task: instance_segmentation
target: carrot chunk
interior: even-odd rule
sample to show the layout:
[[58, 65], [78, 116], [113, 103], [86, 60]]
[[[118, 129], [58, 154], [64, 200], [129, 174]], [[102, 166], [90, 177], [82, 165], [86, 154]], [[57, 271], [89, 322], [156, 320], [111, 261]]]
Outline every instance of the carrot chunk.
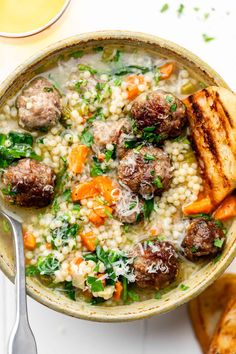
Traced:
[[82, 172], [84, 165], [85, 162], [87, 158], [88, 154], [90, 150], [86, 145], [78, 145], [78, 144], [73, 147], [72, 148], [69, 154], [68, 161], [68, 166], [71, 171], [76, 174], [78, 174]]
[[98, 176], [94, 178], [94, 182], [96, 186], [99, 191], [99, 195], [100, 193], [108, 203], [111, 204], [112, 202], [112, 192], [114, 188], [113, 183], [113, 182], [109, 177], [105, 176]]
[[99, 190], [97, 188], [95, 182], [94, 184], [94, 180], [91, 180], [93, 181], [81, 183], [75, 187], [72, 191], [72, 201], [78, 201], [84, 199], [90, 198], [95, 196], [99, 194]]
[[236, 216], [236, 197], [235, 195], [231, 195], [227, 197], [224, 200], [216, 210], [213, 215], [215, 219], [220, 220], [222, 221], [227, 220], [235, 216]]
[[30, 250], [34, 250], [36, 247], [36, 240], [35, 236], [31, 233], [27, 232], [25, 232], [23, 237], [24, 239], [24, 245], [26, 249]]
[[118, 301], [120, 300], [123, 289], [123, 287], [120, 281], [117, 281], [115, 285], [115, 291], [113, 297], [114, 300]]
[[168, 79], [172, 74], [175, 68], [175, 64], [172, 62], [168, 63], [167, 63], [160, 67], [159, 70], [161, 75], [161, 79], [164, 80]]
[[97, 227], [98, 227], [104, 224], [104, 218], [103, 218], [98, 215], [92, 210], [91, 210], [88, 216], [89, 221], [90, 221]]
[[199, 199], [194, 202], [191, 203], [184, 206], [183, 206], [182, 210], [184, 215], [188, 215], [202, 213], [207, 213], [211, 212], [213, 206], [212, 205], [210, 198], [207, 196], [205, 198]]
[[[97, 239], [96, 236], [92, 233], [94, 232], [88, 232], [81, 235], [82, 244], [88, 249], [88, 250], [92, 252], [95, 251], [96, 247], [96, 243]], [[80, 261], [79, 265], [81, 263]]]
[[126, 78], [127, 88], [128, 99], [131, 100], [135, 98], [135, 97], [139, 95], [140, 91], [138, 87], [139, 85], [144, 83], [144, 76], [142, 75], [137, 75], [134, 74], [130, 75]]

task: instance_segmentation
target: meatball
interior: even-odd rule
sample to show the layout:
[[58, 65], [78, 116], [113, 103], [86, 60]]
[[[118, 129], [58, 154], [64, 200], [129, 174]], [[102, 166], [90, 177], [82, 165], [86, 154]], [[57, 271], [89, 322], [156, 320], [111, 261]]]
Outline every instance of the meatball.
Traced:
[[127, 118], [123, 118], [114, 122], [96, 121], [93, 123], [94, 143], [96, 145], [101, 149], [106, 148], [107, 143], [108, 144], [117, 144], [119, 138], [122, 133], [126, 133], [130, 132], [131, 128], [131, 126], [128, 119]]
[[55, 88], [50, 81], [42, 77], [39, 77], [34, 79], [24, 88], [22, 92], [18, 97], [16, 103], [18, 110], [19, 121], [19, 125], [25, 129], [30, 131], [35, 130], [46, 130], [55, 125], [56, 125], [61, 115], [61, 109], [60, 96], [59, 92]]
[[134, 255], [134, 259], [133, 266], [136, 284], [141, 288], [159, 289], [169, 285], [170, 283], [174, 281], [178, 273], [179, 267], [178, 255], [174, 247], [170, 242], [151, 241], [147, 242], [136, 245], [133, 253]]
[[134, 149], [130, 150], [120, 162], [118, 169], [118, 176], [121, 182], [130, 188], [134, 193], [138, 193], [145, 199], [150, 199], [155, 194], [157, 194], [167, 189], [169, 186], [172, 176], [172, 170], [170, 160], [168, 156], [162, 149], [153, 147], [144, 147], [139, 150], [138, 151]]
[[143, 214], [143, 201], [139, 199], [137, 195], [133, 193], [127, 188], [121, 188], [120, 191], [119, 199], [118, 201], [113, 208], [113, 216], [121, 222], [124, 223], [132, 224], [137, 222], [142, 218]]
[[144, 93], [138, 96], [134, 102], [131, 109], [131, 114], [137, 125], [138, 129], [142, 130], [148, 127], [155, 127], [154, 133], [159, 134], [165, 139], [168, 137], [175, 137], [180, 135], [186, 121], [186, 112], [185, 105], [176, 97], [172, 94], [162, 90], [158, 90], [148, 94]]
[[203, 218], [199, 218], [192, 221], [187, 229], [186, 234], [182, 243], [182, 247], [186, 258], [192, 261], [197, 260], [200, 258], [214, 256], [221, 251], [222, 248], [225, 241], [225, 235], [221, 228], [216, 224], [214, 220], [206, 220]]
[[54, 193], [55, 175], [51, 168], [43, 163], [28, 158], [20, 160], [16, 165], [11, 166], [3, 173], [3, 183], [10, 191], [9, 195], [6, 196], [6, 198], [9, 202], [14, 203], [21, 206], [28, 207], [42, 207], [47, 206], [51, 202]]

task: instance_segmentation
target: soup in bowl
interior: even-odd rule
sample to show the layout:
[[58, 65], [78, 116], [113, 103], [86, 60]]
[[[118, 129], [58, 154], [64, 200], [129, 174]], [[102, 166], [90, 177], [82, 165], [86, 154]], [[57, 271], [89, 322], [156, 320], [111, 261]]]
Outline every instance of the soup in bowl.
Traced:
[[[198, 59], [178, 47], [155, 37], [118, 32], [79, 36], [59, 43], [45, 51], [22, 67], [3, 85], [0, 114], [1, 193], [6, 206], [22, 218], [28, 291], [37, 300], [59, 311], [82, 318], [107, 321], [131, 320], [167, 311], [184, 302], [203, 289], [221, 273], [233, 258], [235, 251], [233, 217], [219, 218], [222, 207], [213, 203], [209, 187], [209, 177], [200, 146], [194, 132], [200, 130], [191, 115], [199, 117], [199, 109], [196, 110], [198, 92], [205, 92], [206, 97], [210, 94], [206, 88], [210, 85], [226, 86], [220, 77]], [[3, 220], [1, 243], [1, 266], [8, 276], [13, 277], [13, 265], [8, 226]]]

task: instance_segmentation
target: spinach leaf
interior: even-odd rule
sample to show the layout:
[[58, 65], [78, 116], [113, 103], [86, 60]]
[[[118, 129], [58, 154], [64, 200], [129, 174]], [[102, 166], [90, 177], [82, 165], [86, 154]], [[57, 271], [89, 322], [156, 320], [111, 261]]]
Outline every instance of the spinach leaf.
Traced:
[[[33, 142], [33, 138], [31, 134], [27, 133], [22, 133], [11, 131], [8, 135], [0, 134], [0, 168], [5, 168], [9, 166], [14, 161], [25, 157], [32, 158], [37, 160], [41, 160], [41, 157], [34, 152], [32, 148]], [[6, 147], [6, 142], [8, 143]]]
[[66, 281], [64, 284], [64, 288], [65, 292], [70, 299], [74, 301], [76, 301], [76, 294], [75, 287], [73, 285], [71, 281], [70, 282]]
[[151, 68], [142, 66], [134, 65], [131, 65], [127, 66], [121, 67], [117, 69], [113, 72], [113, 75], [120, 76], [121, 76], [132, 73], [140, 73], [144, 74], [151, 71], [153, 69]]
[[145, 219], [149, 219], [151, 214], [154, 209], [154, 198], [147, 200], [144, 201], [144, 217]]
[[37, 269], [40, 275], [52, 275], [56, 272], [55, 271], [59, 269], [59, 265], [60, 263], [58, 259], [52, 254], [47, 255], [49, 256], [43, 257], [39, 257], [39, 259], [37, 263]]
[[93, 145], [94, 139], [92, 133], [88, 130], [90, 129], [86, 129], [82, 132], [80, 140], [82, 144], [84, 144], [88, 146], [89, 147], [91, 147]]
[[72, 239], [76, 238], [77, 234], [78, 234], [79, 226], [78, 224], [69, 224], [68, 222], [64, 222], [64, 224], [60, 227], [56, 228], [51, 232], [52, 238], [52, 244], [55, 249], [57, 249], [57, 247], [55, 244], [55, 240], [61, 240], [61, 246], [63, 247], [68, 245], [70, 239]]

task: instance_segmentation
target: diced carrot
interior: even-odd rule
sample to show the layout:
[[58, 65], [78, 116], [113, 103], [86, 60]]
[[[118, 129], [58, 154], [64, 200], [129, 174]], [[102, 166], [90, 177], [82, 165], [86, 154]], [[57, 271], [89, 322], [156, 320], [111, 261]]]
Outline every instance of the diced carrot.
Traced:
[[[105, 288], [106, 284], [106, 279], [105, 278], [101, 280], [102, 283]], [[98, 275], [98, 279], [102, 278], [102, 277], [105, 275], [101, 273], [99, 274]]]
[[47, 241], [46, 245], [45, 245], [48, 250], [51, 250], [52, 248], [52, 247], [51, 243], [48, 243]]
[[158, 229], [157, 228], [153, 228], [150, 230], [151, 236], [157, 236], [158, 234]]
[[93, 204], [93, 209], [95, 213], [99, 216], [103, 218], [105, 218], [109, 216], [109, 214], [112, 214], [113, 210], [112, 208], [106, 205], [104, 205], [96, 201], [94, 201]]
[[98, 227], [104, 224], [104, 218], [102, 218], [98, 215], [92, 210], [91, 210], [88, 216], [89, 221], [90, 221], [97, 227]]
[[159, 70], [161, 75], [161, 79], [164, 80], [169, 78], [172, 74], [175, 68], [175, 64], [172, 62], [168, 62], [170, 63], [167, 63], [160, 67]]
[[183, 206], [182, 210], [184, 214], [185, 215], [189, 215], [201, 213], [208, 213], [212, 211], [213, 206], [209, 197], [207, 196], [205, 197], [197, 200], [184, 206]]
[[69, 154], [68, 159], [68, 166], [71, 171], [76, 174], [81, 173], [83, 169], [85, 161], [86, 161], [88, 154], [90, 150], [86, 145], [82, 145], [76, 144], [78, 145], [73, 146]]
[[236, 216], [236, 197], [235, 195], [231, 195], [227, 197], [224, 200], [216, 210], [213, 215], [214, 218], [218, 220], [224, 221], [231, 218], [232, 217]]
[[95, 251], [96, 247], [96, 243], [97, 239], [95, 235], [94, 236], [93, 232], [89, 232], [85, 233], [81, 235], [81, 239], [83, 244], [88, 250], [92, 252]]
[[104, 161], [105, 159], [105, 154], [103, 153], [99, 153], [98, 156], [98, 160], [100, 161]]
[[75, 201], [76, 201], [93, 197], [97, 195], [99, 195], [99, 191], [97, 188], [95, 182], [94, 184], [94, 180], [91, 180], [93, 181], [81, 183], [72, 190], [72, 200]]
[[80, 265], [83, 261], [83, 258], [79, 257], [77, 257], [74, 262], [76, 265]]
[[26, 249], [30, 250], [34, 250], [36, 247], [36, 240], [35, 236], [31, 233], [27, 232], [25, 232], [24, 237], [24, 245]]
[[114, 300], [118, 301], [120, 300], [123, 289], [122, 283], [119, 281], [117, 281], [115, 285], [115, 291], [113, 297]]
[[111, 195], [113, 188], [114, 190], [113, 182], [109, 177], [105, 176], [98, 176], [94, 178], [94, 182], [96, 186], [99, 191], [99, 195], [100, 193], [108, 203], [111, 204], [112, 202], [112, 195]]
[[144, 76], [142, 75], [137, 75], [134, 74], [130, 75], [126, 78], [127, 88], [128, 99], [131, 100], [138, 96], [140, 92], [138, 87], [139, 85], [144, 83]]

